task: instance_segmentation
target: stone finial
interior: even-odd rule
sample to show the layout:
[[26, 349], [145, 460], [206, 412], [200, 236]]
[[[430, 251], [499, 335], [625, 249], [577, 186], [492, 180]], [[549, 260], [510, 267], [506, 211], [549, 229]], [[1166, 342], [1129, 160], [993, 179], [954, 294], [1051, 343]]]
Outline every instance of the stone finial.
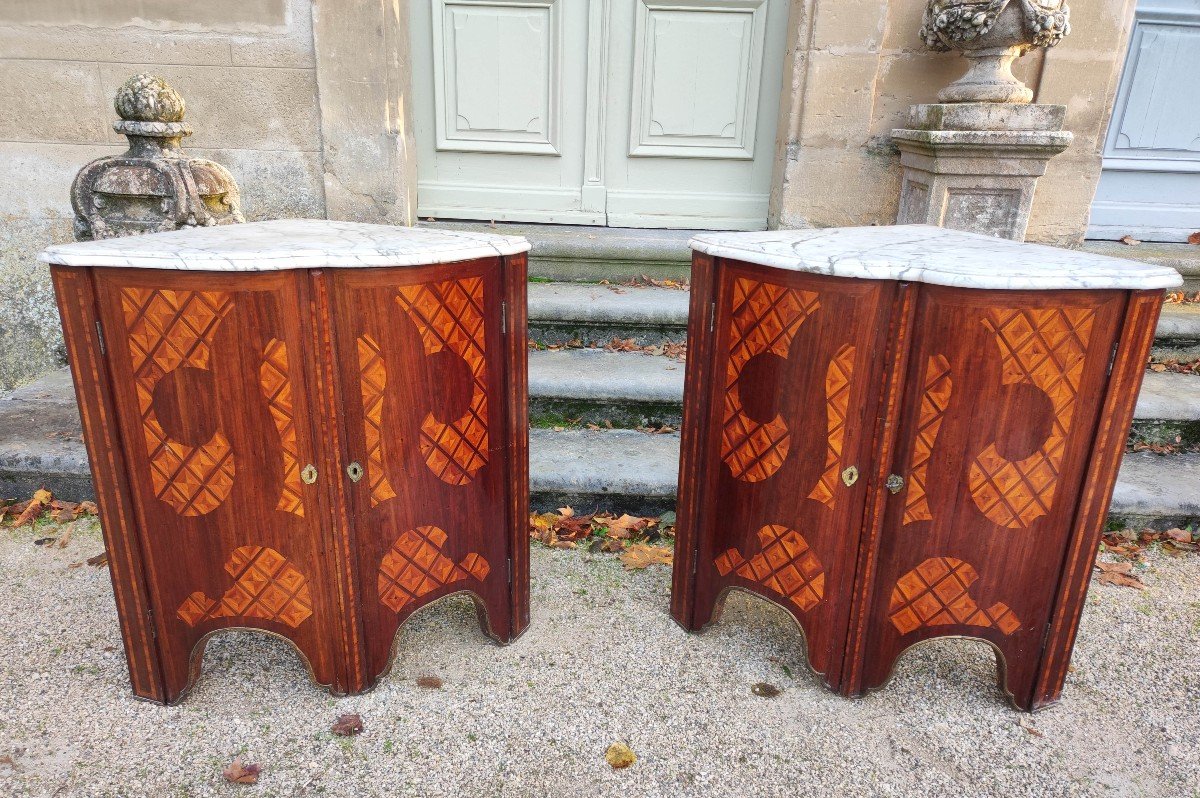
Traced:
[[1070, 32], [1069, 9], [1065, 0], [928, 0], [920, 34], [926, 46], [937, 51], [959, 50], [971, 61], [966, 75], [940, 91], [938, 98], [943, 102], [976, 102], [1027, 103], [1032, 100], [1033, 92], [1011, 73], [1012, 62], [1032, 48], [1054, 47]]
[[193, 132], [183, 120], [186, 107], [183, 98], [164, 79], [148, 74], [137, 74], [120, 86], [113, 101], [119, 118], [112, 127], [129, 139], [129, 149], [121, 155], [104, 157], [91, 162], [77, 174], [70, 194], [75, 212], [75, 235], [78, 240], [111, 238], [125, 235], [167, 231], [190, 226], [207, 226], [243, 222], [238, 188], [231, 174], [219, 164], [206, 159], [189, 157], [182, 151], [181, 140]]

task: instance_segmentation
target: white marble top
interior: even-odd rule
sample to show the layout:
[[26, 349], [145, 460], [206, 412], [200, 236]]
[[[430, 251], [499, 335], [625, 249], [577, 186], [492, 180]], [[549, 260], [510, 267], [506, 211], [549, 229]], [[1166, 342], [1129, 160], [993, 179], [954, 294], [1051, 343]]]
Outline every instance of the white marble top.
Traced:
[[310, 268], [338, 268], [428, 265], [527, 252], [530, 246], [524, 237], [322, 220], [277, 220], [201, 228], [50, 246], [39, 255], [40, 261], [67, 266], [123, 267], [207, 271], [268, 271]]
[[1172, 268], [1054, 247], [1024, 243], [925, 225], [890, 226], [731, 233], [708, 233], [695, 236], [690, 243], [693, 249], [711, 255], [788, 270], [855, 278], [899, 280], [958, 287], [988, 289], [1162, 289], [1180, 286], [1183, 278]]

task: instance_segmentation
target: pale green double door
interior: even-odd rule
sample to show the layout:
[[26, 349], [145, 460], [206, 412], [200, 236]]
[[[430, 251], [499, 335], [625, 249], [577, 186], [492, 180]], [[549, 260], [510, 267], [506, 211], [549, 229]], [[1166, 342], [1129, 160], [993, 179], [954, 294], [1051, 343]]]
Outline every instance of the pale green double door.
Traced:
[[412, 0], [410, 27], [420, 217], [645, 227], [765, 229], [776, 146], [788, 9], [785, 0]]

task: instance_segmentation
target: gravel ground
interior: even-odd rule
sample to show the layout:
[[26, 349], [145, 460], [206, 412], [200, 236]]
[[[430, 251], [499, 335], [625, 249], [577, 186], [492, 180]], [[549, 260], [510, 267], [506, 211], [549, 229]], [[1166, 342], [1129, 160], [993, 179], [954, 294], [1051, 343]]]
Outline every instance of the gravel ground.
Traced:
[[[164, 708], [131, 699], [107, 571], [66, 567], [102, 549], [95, 524], [79, 530], [64, 551], [34, 546], [32, 530], [0, 532], [0, 796], [673, 796], [1196, 796], [1200, 795], [1200, 557], [1150, 556], [1146, 592], [1094, 584], [1063, 703], [1031, 717], [1010, 709], [996, 688], [993, 654], [984, 645], [950, 640], [913, 650], [901, 660], [892, 684], [861, 702], [827, 694], [803, 666], [800, 636], [784, 612], [738, 593], [730, 598], [723, 621], [704, 635], [687, 635], [666, 614], [670, 575], [665, 567], [625, 574], [614, 557], [534, 549], [531, 629], [513, 645], [502, 649], [481, 637], [469, 601], [452, 597], [419, 614], [399, 635], [395, 669], [372, 694], [336, 699], [312, 687], [293, 649], [270, 638], [232, 631], [210, 642], [203, 676], [183, 706]], [[263, 767], [255, 786], [225, 784], [220, 771], [237, 754]], [[343, 711], [362, 714], [366, 731], [354, 739], [334, 737], [327, 728]], [[640, 758], [630, 769], [615, 772], [603, 761], [606, 747], [625, 740]], [[776, 699], [755, 697], [749, 687], [762, 680], [784, 688]], [[443, 678], [441, 690], [419, 688], [414, 680], [425, 674]]]

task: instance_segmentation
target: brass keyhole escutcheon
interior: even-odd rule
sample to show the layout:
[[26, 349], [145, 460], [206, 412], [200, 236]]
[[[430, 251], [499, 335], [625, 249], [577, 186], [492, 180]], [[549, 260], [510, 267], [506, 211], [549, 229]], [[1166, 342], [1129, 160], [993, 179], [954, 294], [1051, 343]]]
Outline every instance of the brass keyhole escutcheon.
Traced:
[[310, 485], [316, 482], [318, 474], [317, 470], [313, 464], [307, 464], [301, 472], [300, 476], [304, 484]]
[[352, 482], [356, 483], [360, 481], [364, 473], [364, 469], [359, 462], [356, 461], [349, 464], [346, 469], [346, 472]]
[[890, 474], [886, 480], [885, 485], [892, 494], [897, 494], [904, 488], [904, 479], [900, 476], [896, 474]]
[[859, 470], [854, 466], [849, 466], [842, 472], [841, 477], [844, 484], [849, 487], [855, 484], [859, 477]]

